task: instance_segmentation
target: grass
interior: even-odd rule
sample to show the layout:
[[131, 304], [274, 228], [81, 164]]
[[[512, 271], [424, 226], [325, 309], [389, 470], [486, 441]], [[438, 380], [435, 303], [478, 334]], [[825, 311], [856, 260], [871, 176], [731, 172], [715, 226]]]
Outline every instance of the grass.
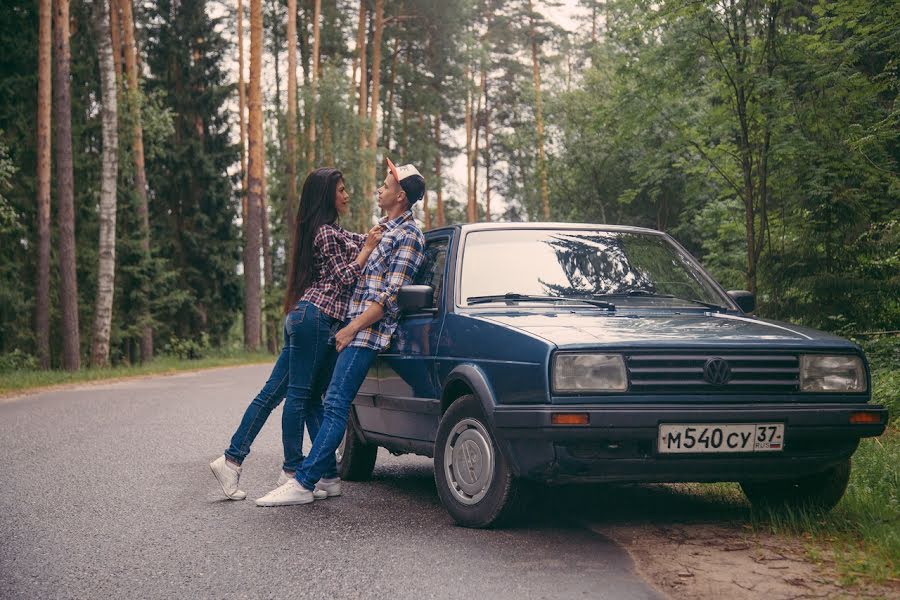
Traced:
[[216, 351], [203, 358], [191, 360], [170, 356], [156, 357], [153, 362], [140, 365], [103, 368], [87, 368], [74, 372], [51, 370], [21, 370], [0, 372], [0, 397], [21, 393], [30, 390], [59, 385], [90, 382], [150, 375], [166, 374], [193, 370], [255, 363], [274, 362], [275, 357], [267, 352], [223, 351]]
[[879, 438], [863, 440], [854, 457], [850, 484], [844, 497], [837, 507], [825, 515], [803, 510], [772, 509], [753, 511], [751, 517], [754, 528], [804, 537], [813, 543], [808, 547], [812, 558], [821, 557], [821, 547], [830, 549], [844, 583], [850, 584], [868, 581], [900, 583], [900, 431], [890, 430]]

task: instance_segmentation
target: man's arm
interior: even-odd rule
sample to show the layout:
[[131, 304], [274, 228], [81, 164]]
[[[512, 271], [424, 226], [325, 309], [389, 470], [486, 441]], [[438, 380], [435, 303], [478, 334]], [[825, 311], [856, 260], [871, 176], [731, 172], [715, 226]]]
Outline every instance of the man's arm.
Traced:
[[369, 327], [383, 318], [384, 312], [382, 305], [372, 301], [363, 313], [358, 316], [342, 329], [338, 331], [335, 337], [336, 345], [336, 350], [340, 352], [349, 345], [359, 332]]

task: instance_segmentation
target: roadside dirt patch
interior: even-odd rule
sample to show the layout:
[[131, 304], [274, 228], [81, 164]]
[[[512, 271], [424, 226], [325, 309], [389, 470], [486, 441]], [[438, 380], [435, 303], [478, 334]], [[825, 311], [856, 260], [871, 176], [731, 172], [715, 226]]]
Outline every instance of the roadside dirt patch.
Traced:
[[[753, 530], [750, 524], [750, 507], [738, 491], [715, 486], [698, 493], [698, 484], [596, 485], [560, 489], [550, 498], [545, 498], [544, 511], [554, 507], [556, 514], [567, 514], [580, 520], [596, 532], [614, 540], [629, 552], [640, 574], [665, 594], [677, 600], [777, 600], [819, 598], [835, 599], [854, 598], [900, 598], [900, 584], [870, 585], [855, 583], [851, 586], [842, 584], [830, 550], [809, 540]], [[815, 551], [816, 561], [809, 559], [812, 547]]]
[[764, 598], [771, 600], [814, 598], [897, 598], [900, 590], [877, 587], [842, 587], [826, 559], [820, 566], [810, 562], [801, 543], [773, 535], [749, 531], [744, 527], [706, 524], [665, 525], [661, 524], [623, 525], [594, 526], [596, 531], [613, 539], [628, 550], [642, 575], [671, 597], [681, 600], [720, 599], [739, 600]]

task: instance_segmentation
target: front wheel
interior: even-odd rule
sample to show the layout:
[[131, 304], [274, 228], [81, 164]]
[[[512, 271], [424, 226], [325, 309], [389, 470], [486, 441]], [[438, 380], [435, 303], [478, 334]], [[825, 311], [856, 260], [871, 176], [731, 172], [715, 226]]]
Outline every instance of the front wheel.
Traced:
[[831, 510], [838, 503], [845, 493], [849, 480], [851, 469], [851, 462], [848, 458], [822, 472], [793, 479], [767, 481], [741, 482], [741, 488], [754, 507], [770, 507], [787, 506], [793, 508], [805, 507], [825, 511]]
[[479, 402], [473, 395], [465, 395], [456, 400], [445, 413], [438, 428], [435, 446], [435, 480], [440, 499], [457, 524], [467, 527], [484, 528], [511, 519], [520, 504], [517, 484], [507, 461], [499, 451], [496, 443], [487, 425]]
[[339, 475], [343, 480], [352, 481], [365, 481], [371, 479], [377, 456], [378, 446], [365, 443], [357, 430], [354, 418], [350, 414], [344, 436], [335, 454]]

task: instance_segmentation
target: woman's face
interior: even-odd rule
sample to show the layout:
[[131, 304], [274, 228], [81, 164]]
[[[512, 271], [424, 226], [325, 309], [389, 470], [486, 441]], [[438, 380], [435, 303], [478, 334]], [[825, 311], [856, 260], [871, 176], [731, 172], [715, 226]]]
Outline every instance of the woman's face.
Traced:
[[339, 215], [344, 216], [348, 214], [350, 210], [350, 196], [345, 186], [343, 179], [340, 179], [337, 185], [335, 199], [335, 207]]

